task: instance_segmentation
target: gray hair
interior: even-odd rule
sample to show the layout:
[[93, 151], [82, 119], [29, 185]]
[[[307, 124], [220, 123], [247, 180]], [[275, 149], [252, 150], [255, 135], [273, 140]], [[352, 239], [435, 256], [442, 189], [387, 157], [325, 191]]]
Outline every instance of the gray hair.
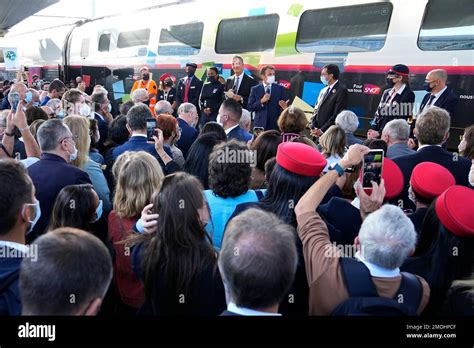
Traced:
[[405, 260], [415, 248], [417, 236], [412, 222], [399, 207], [390, 204], [386, 204], [365, 219], [359, 231], [359, 240], [362, 252], [363, 259], [378, 266], [389, 269], [395, 269], [401, 266]]
[[196, 106], [194, 104], [190, 103], [183, 103], [179, 106], [178, 111], [178, 115], [185, 114], [186, 114], [192, 111], [196, 111], [197, 112]]
[[284, 223], [275, 214], [252, 208], [240, 214], [231, 220], [225, 231], [222, 247], [218, 262], [219, 268], [225, 285], [228, 298], [238, 306], [252, 309], [261, 309], [276, 305], [280, 303], [289, 290], [293, 282], [298, 260], [296, 249], [295, 238], [296, 233], [293, 227]]
[[[31, 247], [37, 251], [37, 258], [25, 257], [21, 263], [19, 285], [24, 315], [73, 315], [84, 309], [90, 302], [97, 298], [103, 299], [109, 286], [112, 276], [112, 261], [105, 245], [96, 237], [90, 233], [74, 228], [61, 228], [45, 234], [38, 238]], [[73, 295], [75, 301], [71, 301]]]
[[137, 103], [138, 102], [142, 102], [148, 99], [148, 93], [146, 89], [136, 89], [132, 94], [131, 98], [133, 102]]
[[359, 120], [357, 116], [354, 112], [347, 110], [342, 110], [337, 116], [335, 120], [335, 124], [340, 126], [345, 132], [350, 133], [354, 133], [357, 129], [359, 125]]
[[240, 125], [241, 127], [245, 127], [247, 125], [251, 122], [251, 112], [246, 109], [242, 109], [242, 115], [240, 121]]
[[146, 124], [146, 120], [153, 117], [153, 116], [148, 106], [142, 103], [140, 103], [130, 108], [126, 116], [127, 120], [127, 123], [132, 131], [145, 130], [147, 128]]
[[157, 102], [155, 106], [155, 111], [156, 115], [164, 114], [168, 114], [172, 115], [173, 114], [173, 110], [172, 106], [168, 101], [164, 100], [161, 100]]
[[64, 124], [62, 120], [56, 119], [51, 119], [44, 122], [39, 128], [37, 132], [37, 138], [40, 148], [42, 152], [53, 151], [57, 149], [62, 139], [72, 135], [68, 127]]
[[56, 111], [57, 109], [62, 107], [61, 102], [61, 100], [57, 98], [51, 98], [46, 104], [46, 106], [50, 107], [53, 111]]
[[410, 127], [407, 121], [403, 119], [396, 119], [389, 121], [385, 126], [382, 132], [383, 134], [387, 134], [391, 139], [393, 139], [397, 141], [408, 141], [410, 133]]

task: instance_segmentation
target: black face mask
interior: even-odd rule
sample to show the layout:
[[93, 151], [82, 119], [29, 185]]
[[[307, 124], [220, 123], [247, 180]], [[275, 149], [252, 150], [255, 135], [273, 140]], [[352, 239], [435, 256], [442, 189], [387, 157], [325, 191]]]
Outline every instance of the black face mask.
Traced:
[[386, 82], [388, 86], [392, 87], [395, 85], [395, 81], [394, 83], [393, 78], [386, 78]]
[[166, 82], [165, 80], [165, 86], [168, 87], [172, 87], [173, 86], [173, 82], [171, 80], [167, 80]]
[[148, 74], [144, 74], [143, 76], [143, 80], [147, 81], [148, 79], [149, 81], [150, 75]]

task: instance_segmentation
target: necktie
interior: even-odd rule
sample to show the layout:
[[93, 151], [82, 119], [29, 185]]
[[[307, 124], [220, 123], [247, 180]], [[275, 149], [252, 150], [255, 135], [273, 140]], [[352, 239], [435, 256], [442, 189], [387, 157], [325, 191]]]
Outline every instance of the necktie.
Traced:
[[425, 108], [429, 108], [430, 107], [432, 103], [435, 98], [435, 95], [431, 95], [426, 105], [425, 104]]
[[235, 81], [233, 88], [234, 95], [235, 94], [239, 93], [238, 92], [239, 80], [239, 76], [236, 76]]
[[266, 94], [270, 94], [271, 92], [269, 84], [268, 86], [266, 86], [265, 92]]
[[188, 77], [186, 84], [185, 92], [184, 97], [184, 102], [188, 103], [188, 96], [190, 84], [191, 82], [191, 78]]

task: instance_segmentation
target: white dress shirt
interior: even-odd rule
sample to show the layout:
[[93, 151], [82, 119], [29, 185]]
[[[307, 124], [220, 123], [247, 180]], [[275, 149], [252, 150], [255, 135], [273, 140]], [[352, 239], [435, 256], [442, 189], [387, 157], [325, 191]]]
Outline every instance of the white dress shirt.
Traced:
[[263, 312], [241, 307], [236, 306], [236, 304], [229, 302], [227, 309], [230, 312], [244, 316], [281, 316], [281, 314], [279, 313], [275, 313]]

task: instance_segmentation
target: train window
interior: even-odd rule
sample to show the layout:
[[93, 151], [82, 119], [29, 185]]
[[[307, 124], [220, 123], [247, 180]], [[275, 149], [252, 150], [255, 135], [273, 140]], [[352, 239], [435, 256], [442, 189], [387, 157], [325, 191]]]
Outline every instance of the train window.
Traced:
[[0, 63], [4, 63], [4, 55], [3, 50], [4, 49], [0, 48]]
[[274, 48], [279, 22], [279, 16], [275, 14], [226, 19], [220, 21], [218, 28], [215, 49], [216, 53], [223, 54], [231, 54], [249, 52], [262, 52]]
[[311, 10], [305, 11], [301, 16], [298, 29], [296, 43], [297, 51], [304, 52], [335, 53], [374, 51], [380, 50], [384, 46], [391, 16], [393, 7], [392, 3], [386, 2], [377, 3], [349, 6]]
[[117, 48], [126, 48], [136, 46], [141, 46], [148, 45], [150, 33], [150, 29], [143, 29], [139, 30], [121, 32], [118, 37], [117, 44]]
[[89, 48], [90, 40], [89, 38], [85, 38], [82, 40], [81, 49], [81, 57], [84, 58], [88, 57], [89, 53]]
[[426, 7], [418, 39], [418, 45], [421, 50], [433, 51], [456, 50], [470, 50], [474, 49], [474, 2], [471, 0], [453, 0], [447, 1], [441, 0], [430, 0]]
[[158, 51], [159, 55], [172, 56], [182, 56], [198, 54], [201, 48], [201, 44], [203, 33], [204, 23], [200, 22], [192, 23], [178, 25], [173, 25], [166, 29], [165, 28], [161, 29]]
[[110, 50], [110, 46], [111, 34], [101, 34], [100, 39], [99, 37], [98, 50], [100, 52], [107, 52]]

